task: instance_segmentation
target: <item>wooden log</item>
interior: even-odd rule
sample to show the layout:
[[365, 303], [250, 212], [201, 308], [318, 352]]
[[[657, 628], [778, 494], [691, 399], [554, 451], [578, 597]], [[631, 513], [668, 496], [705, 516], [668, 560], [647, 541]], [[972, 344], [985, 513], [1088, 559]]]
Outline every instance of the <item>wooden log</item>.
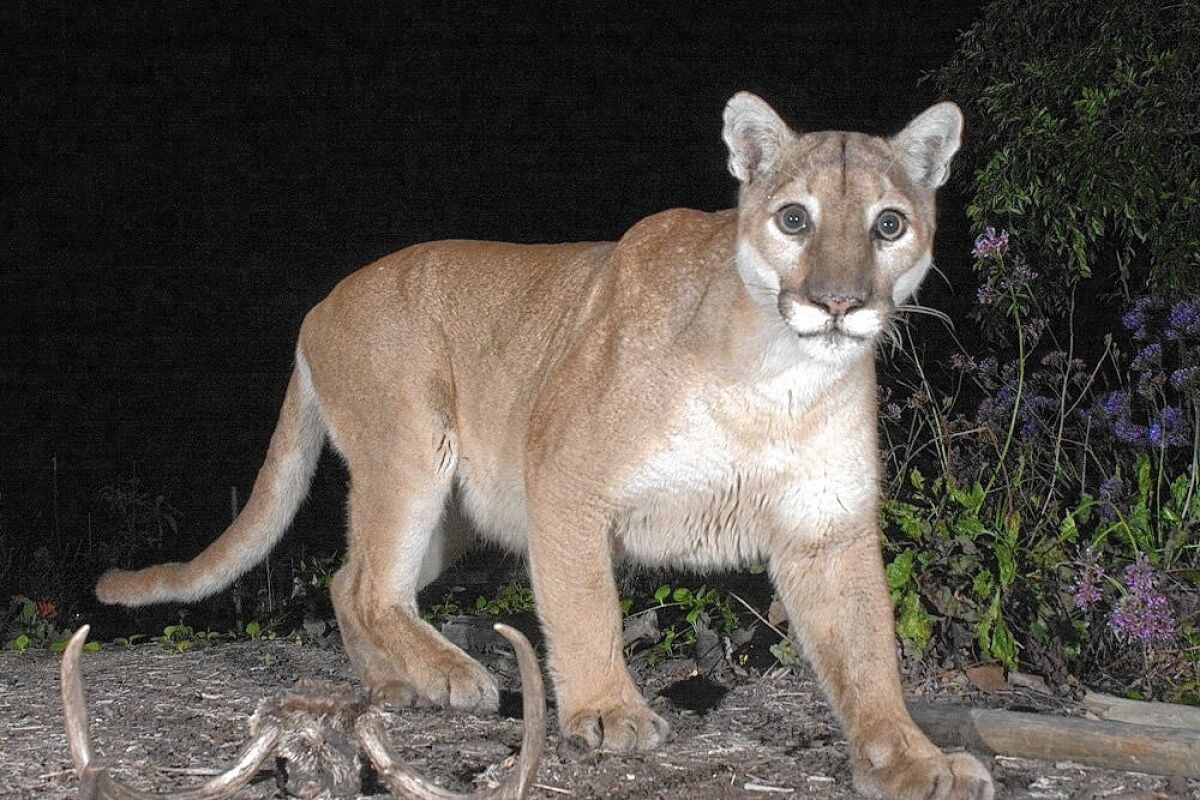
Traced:
[[1047, 760], [1068, 760], [1103, 768], [1136, 771], [1153, 774], [1200, 778], [1200, 730], [1037, 714], [910, 702], [909, 710], [918, 726], [938, 745], [960, 747], [995, 754]]

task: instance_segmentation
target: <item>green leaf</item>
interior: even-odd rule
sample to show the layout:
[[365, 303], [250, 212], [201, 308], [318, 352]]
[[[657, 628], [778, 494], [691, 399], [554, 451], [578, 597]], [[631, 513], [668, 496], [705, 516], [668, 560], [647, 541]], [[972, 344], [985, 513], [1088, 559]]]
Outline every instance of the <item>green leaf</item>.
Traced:
[[886, 572], [889, 589], [900, 589], [907, 585], [912, 578], [913, 562], [915, 551], [909, 548], [898, 555], [886, 568]]
[[913, 591], [909, 591], [905, 596], [901, 604], [900, 613], [896, 626], [897, 635], [906, 642], [923, 651], [929, 641], [930, 631], [930, 618], [922, 606], [919, 595]]
[[1022, 519], [1019, 511], [1012, 511], [1005, 517], [1004, 524], [1004, 530], [1006, 537], [1006, 542], [1011, 546], [1015, 547], [1019, 539]]
[[658, 587], [654, 594], [654, 598], [658, 604], [663, 605], [671, 592], [671, 587], [665, 584]]
[[803, 659], [799, 651], [793, 646], [791, 642], [785, 639], [770, 646], [769, 650], [774, 657], [779, 661], [781, 665], [789, 666], [801, 663]]
[[1000, 661], [1009, 669], [1017, 669], [1017, 647], [1013, 636], [1002, 616], [998, 616], [995, 622], [990, 651], [990, 655]]
[[262, 630], [261, 626], [257, 621], [252, 621], [245, 624], [245, 631], [246, 635], [252, 638], [256, 638], [261, 635]]
[[1078, 529], [1073, 511], [1068, 510], [1065, 515], [1063, 520], [1059, 527], [1059, 535], [1060, 541], [1075, 541], [1078, 537]]
[[1006, 589], [1011, 585], [1016, 573], [1015, 561], [1012, 548], [1005, 542], [996, 542], [994, 547], [998, 563], [1000, 584], [1001, 589]]
[[995, 578], [992, 572], [988, 570], [984, 570], [976, 574], [972, 587], [975, 594], [981, 599], [986, 598], [994, 592], [995, 588]]
[[1139, 453], [1135, 465], [1135, 470], [1139, 501], [1146, 503], [1149, 501], [1151, 493], [1151, 466], [1149, 456], [1144, 453]]

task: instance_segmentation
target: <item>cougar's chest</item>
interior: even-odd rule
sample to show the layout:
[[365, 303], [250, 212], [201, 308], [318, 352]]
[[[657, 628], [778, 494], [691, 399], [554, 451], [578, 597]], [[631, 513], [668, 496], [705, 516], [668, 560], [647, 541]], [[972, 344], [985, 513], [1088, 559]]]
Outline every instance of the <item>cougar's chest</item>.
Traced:
[[837, 454], [829, 451], [828, 422], [812, 419], [820, 398], [829, 385], [828, 377], [801, 373], [754, 385], [709, 387], [691, 393], [664, 425], [662, 434], [629, 469], [621, 485], [619, 499], [620, 514], [614, 535], [616, 550], [638, 562], [706, 569], [763, 561], [764, 529], [782, 519], [817, 519], [830, 513], [821, 505], [844, 477]]

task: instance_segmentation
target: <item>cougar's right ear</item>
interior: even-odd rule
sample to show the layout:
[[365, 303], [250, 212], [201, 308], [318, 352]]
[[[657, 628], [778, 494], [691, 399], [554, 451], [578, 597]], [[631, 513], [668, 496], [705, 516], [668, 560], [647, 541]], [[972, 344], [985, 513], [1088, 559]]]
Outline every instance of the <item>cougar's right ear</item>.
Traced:
[[728, 165], [731, 172], [742, 184], [749, 183], [757, 176], [770, 171], [777, 163], [785, 141], [790, 134], [789, 128], [768, 104], [756, 95], [742, 91], [731, 98], [725, 107], [723, 137], [730, 153]]

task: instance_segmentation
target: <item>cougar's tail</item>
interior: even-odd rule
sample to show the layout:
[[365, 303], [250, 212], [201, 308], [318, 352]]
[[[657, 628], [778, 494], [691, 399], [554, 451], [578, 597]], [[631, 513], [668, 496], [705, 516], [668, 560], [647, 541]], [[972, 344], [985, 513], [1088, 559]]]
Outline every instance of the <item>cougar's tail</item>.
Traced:
[[325, 439], [325, 431], [308, 367], [302, 353], [298, 352], [296, 366], [292, 374], [277, 424], [263, 465], [260, 469], [248, 502], [230, 527], [214, 542], [189, 562], [166, 563], [131, 572], [113, 568], [101, 577], [95, 589], [101, 602], [134, 606], [173, 601], [193, 601], [213, 594], [227, 587], [238, 577], [265, 558], [284, 533], [306, 495]]

